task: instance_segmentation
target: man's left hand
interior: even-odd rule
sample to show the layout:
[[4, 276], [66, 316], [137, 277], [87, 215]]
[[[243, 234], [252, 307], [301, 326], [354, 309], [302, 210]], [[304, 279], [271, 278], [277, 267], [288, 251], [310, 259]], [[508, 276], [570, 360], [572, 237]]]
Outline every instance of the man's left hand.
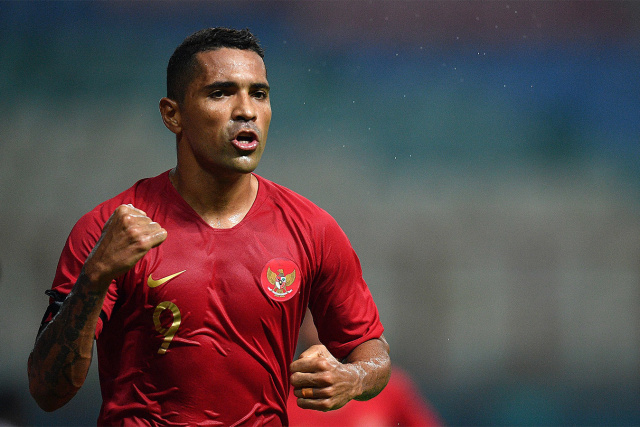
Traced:
[[362, 378], [364, 374], [359, 366], [351, 364], [344, 364], [334, 358], [324, 345], [314, 345], [302, 353], [299, 358], [290, 365], [291, 375], [290, 380], [294, 390], [294, 395], [298, 398], [297, 402], [300, 407], [306, 409], [313, 409], [323, 411], [335, 410], [343, 406], [353, 398], [361, 394]]

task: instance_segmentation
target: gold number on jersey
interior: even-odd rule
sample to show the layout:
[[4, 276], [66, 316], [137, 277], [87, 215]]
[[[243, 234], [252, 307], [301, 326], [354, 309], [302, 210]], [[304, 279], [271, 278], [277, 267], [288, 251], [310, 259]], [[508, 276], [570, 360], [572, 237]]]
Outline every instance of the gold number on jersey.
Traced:
[[[181, 315], [180, 311], [176, 305], [169, 301], [164, 301], [157, 305], [154, 312], [153, 317], [155, 328], [160, 334], [164, 335], [164, 339], [158, 351], [158, 354], [165, 354], [181, 323]], [[167, 309], [170, 310], [173, 316], [173, 320], [171, 326], [167, 328], [163, 326], [160, 321], [160, 314]]]

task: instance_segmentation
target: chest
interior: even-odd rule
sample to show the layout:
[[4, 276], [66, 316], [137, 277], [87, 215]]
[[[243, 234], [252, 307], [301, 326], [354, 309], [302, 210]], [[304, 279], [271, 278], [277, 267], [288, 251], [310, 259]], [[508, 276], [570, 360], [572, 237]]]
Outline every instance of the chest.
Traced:
[[277, 330], [298, 326], [307, 303], [310, 284], [313, 276], [312, 255], [309, 251], [309, 243], [303, 235], [260, 227], [245, 227], [241, 230], [216, 230], [199, 227], [168, 227], [168, 240], [149, 252], [119, 284], [119, 299], [126, 329], [150, 328], [152, 320], [156, 332], [167, 335], [172, 328], [196, 338], [201, 332], [205, 336], [229, 336], [232, 329], [234, 335], [253, 334], [266, 327]]

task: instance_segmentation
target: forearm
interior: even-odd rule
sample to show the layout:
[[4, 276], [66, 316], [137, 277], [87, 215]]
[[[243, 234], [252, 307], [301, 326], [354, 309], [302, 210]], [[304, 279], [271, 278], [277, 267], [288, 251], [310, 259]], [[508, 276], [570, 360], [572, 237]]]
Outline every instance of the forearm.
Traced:
[[391, 370], [391, 364], [388, 344], [382, 335], [380, 338], [367, 341], [355, 348], [343, 361], [347, 366], [351, 366], [357, 374], [357, 380], [354, 384], [354, 400], [367, 400], [372, 398], [379, 394], [389, 381]]
[[294, 388], [294, 393], [298, 400], [298, 406], [304, 408], [325, 411], [338, 409], [353, 399], [362, 400], [367, 400], [377, 395], [386, 385], [390, 376], [391, 364], [389, 354], [389, 347], [383, 336], [367, 341], [359, 345], [342, 361], [338, 361], [327, 349], [324, 345], [314, 345], [302, 353], [298, 359], [291, 364], [290, 369], [292, 373], [290, 380]]
[[52, 411], [66, 404], [77, 392], [84, 382], [91, 362], [95, 329], [106, 291], [93, 287], [85, 275], [81, 274], [56, 316], [52, 320], [39, 334], [28, 362], [28, 371], [30, 392], [41, 408], [47, 411]]

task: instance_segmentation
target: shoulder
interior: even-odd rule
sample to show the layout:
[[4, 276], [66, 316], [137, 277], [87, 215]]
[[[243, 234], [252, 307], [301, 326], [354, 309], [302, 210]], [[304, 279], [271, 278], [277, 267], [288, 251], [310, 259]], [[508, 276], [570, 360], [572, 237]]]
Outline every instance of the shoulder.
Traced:
[[335, 223], [334, 219], [328, 212], [307, 198], [292, 190], [282, 185], [256, 175], [260, 186], [264, 192], [264, 198], [267, 203], [271, 204], [273, 208], [280, 210], [287, 214], [288, 216], [295, 217], [300, 220], [308, 220], [313, 223]]
[[152, 178], [142, 178], [129, 188], [109, 199], [104, 201], [82, 216], [75, 225], [74, 229], [89, 229], [97, 227], [101, 230], [105, 223], [113, 213], [117, 207], [123, 204], [131, 204], [139, 209], [146, 210], [152, 195], [157, 194], [163, 190], [168, 180], [168, 171]]

